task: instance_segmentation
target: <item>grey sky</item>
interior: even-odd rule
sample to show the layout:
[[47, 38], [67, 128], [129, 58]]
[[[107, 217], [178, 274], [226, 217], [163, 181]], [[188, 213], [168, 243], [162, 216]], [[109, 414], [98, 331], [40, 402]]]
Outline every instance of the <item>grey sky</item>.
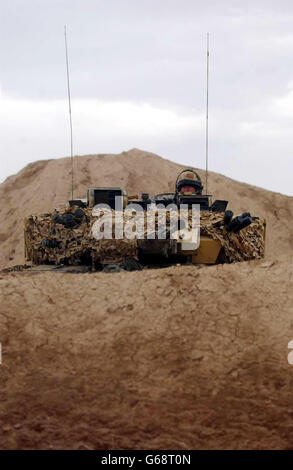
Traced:
[[200, 167], [204, 166], [205, 60], [206, 31], [210, 32], [211, 57], [210, 68], [210, 167], [233, 178], [292, 195], [293, 145], [293, 5], [291, 1], [250, 1], [140, 0], [61, 1], [51, 0], [0, 0], [0, 136], [1, 154], [0, 181], [33, 160], [65, 156], [69, 154], [69, 137], [66, 92], [63, 25], [67, 23], [70, 59], [75, 154], [118, 152], [136, 147], [152, 151], [175, 161]]

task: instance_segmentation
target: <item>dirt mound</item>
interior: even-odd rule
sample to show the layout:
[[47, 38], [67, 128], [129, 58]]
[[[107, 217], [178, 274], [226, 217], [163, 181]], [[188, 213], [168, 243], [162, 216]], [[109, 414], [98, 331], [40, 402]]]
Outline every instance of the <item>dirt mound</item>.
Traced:
[[[0, 267], [15, 264], [20, 264], [24, 262], [23, 235], [23, 221], [24, 217], [33, 213], [41, 213], [49, 211], [57, 205], [66, 201], [71, 197], [70, 179], [70, 159], [65, 158], [57, 160], [40, 161], [29, 165], [16, 175], [10, 177], [0, 185], [0, 197], [1, 201], [0, 212], [1, 223], [0, 234]], [[134, 149], [119, 155], [98, 155], [78, 157], [74, 157], [75, 179], [74, 196], [84, 197], [87, 187], [102, 185], [116, 185], [126, 187], [130, 194], [139, 194], [143, 192], [155, 193], [165, 191], [173, 191], [176, 177], [178, 173], [183, 167], [150, 153]], [[216, 198], [229, 200], [229, 207], [237, 213], [249, 210], [254, 215], [259, 215], [266, 218], [268, 223], [267, 244], [267, 255], [278, 255], [293, 250], [293, 226], [291, 222], [293, 211], [293, 198], [288, 197], [275, 193], [234, 181], [219, 174], [211, 173], [209, 179], [209, 190]], [[203, 176], [202, 170], [197, 170]]]
[[143, 448], [163, 449], [218, 448], [292, 448], [293, 412], [292, 408], [293, 368], [287, 363], [288, 343], [293, 338], [292, 319], [293, 293], [291, 287], [293, 263], [280, 259], [273, 262], [259, 261], [212, 267], [179, 267], [133, 273], [106, 274], [24, 273], [2, 274], [0, 281], [1, 323], [0, 332], [3, 354], [0, 379], [1, 392], [0, 415], [0, 448], [71, 448], [120, 449]]
[[[293, 411], [292, 407], [293, 369], [288, 363], [288, 342], [293, 340], [292, 310], [293, 242], [293, 199], [231, 180], [213, 172], [210, 176], [210, 189], [215, 198], [228, 199], [232, 210], [237, 213], [249, 210], [252, 214], [266, 217], [268, 223], [267, 260], [208, 267], [191, 266], [113, 274], [73, 274], [62, 272], [0, 272], [0, 339], [3, 357], [0, 369], [0, 448], [149, 449], [188, 449], [239, 448], [292, 449]], [[32, 213], [46, 212], [70, 197], [69, 159], [32, 163], [18, 174], [7, 179], [0, 187], [1, 206], [0, 257], [1, 265], [23, 263], [23, 217]], [[181, 166], [137, 149], [118, 155], [75, 157], [76, 180], [75, 196], [83, 196], [87, 187], [97, 185], [122, 185], [131, 193], [171, 191]]]

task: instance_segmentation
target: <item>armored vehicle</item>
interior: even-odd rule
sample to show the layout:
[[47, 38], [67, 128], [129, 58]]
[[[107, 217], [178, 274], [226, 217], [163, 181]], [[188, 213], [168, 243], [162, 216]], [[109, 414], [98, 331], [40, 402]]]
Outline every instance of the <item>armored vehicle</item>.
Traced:
[[26, 259], [36, 265], [56, 265], [87, 266], [92, 270], [116, 271], [122, 269], [130, 270], [181, 263], [196, 264], [212, 264], [256, 259], [264, 257], [265, 233], [265, 220], [246, 212], [235, 216], [231, 210], [227, 210], [228, 201], [220, 200], [212, 201], [212, 195], [203, 194], [203, 187], [200, 176], [194, 169], [185, 169], [178, 175], [175, 185], [174, 192], [151, 195], [144, 193], [139, 197], [129, 197], [125, 189], [117, 187], [88, 188], [86, 198], [70, 200], [62, 210], [56, 209], [49, 214], [33, 215], [25, 219], [25, 227], [24, 234]]

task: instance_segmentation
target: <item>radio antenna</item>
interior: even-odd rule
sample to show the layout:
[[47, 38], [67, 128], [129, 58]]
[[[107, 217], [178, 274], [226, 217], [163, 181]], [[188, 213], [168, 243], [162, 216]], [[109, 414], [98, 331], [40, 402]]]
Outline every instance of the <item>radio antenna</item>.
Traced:
[[66, 24], [64, 27], [65, 48], [66, 60], [67, 80], [68, 102], [69, 113], [70, 131], [70, 144], [71, 154], [70, 152], [71, 158], [71, 197], [73, 200], [74, 173], [73, 170], [74, 170], [73, 165], [73, 134], [72, 123], [71, 102], [70, 84], [69, 73], [69, 67], [68, 52], [67, 37]]
[[209, 33], [207, 33], [207, 59], [206, 80], [206, 150], [206, 186], [206, 194], [208, 194], [208, 156], [209, 146], [208, 148], [209, 140]]

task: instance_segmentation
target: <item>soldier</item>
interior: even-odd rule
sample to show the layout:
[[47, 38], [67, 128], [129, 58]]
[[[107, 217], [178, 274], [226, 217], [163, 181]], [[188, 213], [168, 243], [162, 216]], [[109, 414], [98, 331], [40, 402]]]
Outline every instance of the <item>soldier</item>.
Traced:
[[183, 172], [182, 173], [179, 178], [176, 185], [176, 189], [177, 193], [184, 194], [195, 194], [199, 195], [202, 194], [203, 187], [199, 176], [193, 172], [187, 170]]

